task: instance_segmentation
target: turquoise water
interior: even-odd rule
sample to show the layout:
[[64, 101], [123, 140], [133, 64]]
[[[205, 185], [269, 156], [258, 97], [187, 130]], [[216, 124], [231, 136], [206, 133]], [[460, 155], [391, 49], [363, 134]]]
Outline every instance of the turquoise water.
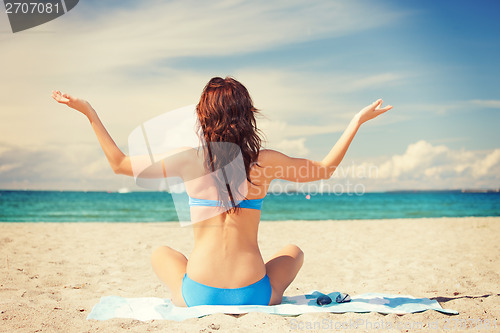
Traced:
[[[339, 195], [331, 194], [312, 195], [308, 201], [304, 194], [269, 194], [265, 199], [262, 214], [262, 220], [321, 220], [372, 219], [483, 216], [500, 216], [500, 193], [463, 193], [459, 191], [440, 191], [438, 192], [402, 192], [368, 193], [359, 196], [346, 194]], [[170, 194], [163, 192], [134, 192], [128, 193], [36, 191], [0, 191], [0, 222], [143, 222], [176, 221], [177, 217]]]

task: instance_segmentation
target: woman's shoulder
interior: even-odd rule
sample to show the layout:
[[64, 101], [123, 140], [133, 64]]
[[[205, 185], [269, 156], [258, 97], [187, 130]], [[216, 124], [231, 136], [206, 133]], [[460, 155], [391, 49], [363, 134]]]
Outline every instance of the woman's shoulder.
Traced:
[[287, 158], [289, 157], [283, 153], [273, 149], [261, 149], [259, 152], [259, 156], [258, 163], [261, 163], [272, 162], [280, 159]]
[[183, 146], [169, 151], [165, 154], [164, 158], [166, 158], [171, 161], [176, 160], [185, 163], [191, 162], [195, 159], [198, 158], [198, 150], [194, 148], [186, 146]]
[[257, 163], [261, 166], [265, 167], [266, 166], [271, 166], [284, 163], [289, 157], [286, 155], [278, 151], [271, 149], [261, 149], [259, 153], [259, 155]]

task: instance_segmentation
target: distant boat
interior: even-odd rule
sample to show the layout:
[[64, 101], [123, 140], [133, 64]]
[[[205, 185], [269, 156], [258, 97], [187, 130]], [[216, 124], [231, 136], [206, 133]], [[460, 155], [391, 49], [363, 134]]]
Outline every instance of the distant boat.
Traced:
[[122, 187], [124, 188], [121, 188], [116, 192], [121, 193], [130, 193], [130, 190], [128, 188]]

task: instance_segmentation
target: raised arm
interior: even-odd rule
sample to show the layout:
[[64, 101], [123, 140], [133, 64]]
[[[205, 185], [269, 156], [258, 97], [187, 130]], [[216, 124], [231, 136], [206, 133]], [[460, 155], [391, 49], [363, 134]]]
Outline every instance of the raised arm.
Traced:
[[68, 94], [63, 94], [59, 91], [52, 91], [52, 97], [59, 103], [64, 104], [84, 114], [88, 119], [95, 133], [103, 151], [104, 152], [113, 171], [117, 174], [123, 174], [133, 176], [132, 166], [131, 165], [130, 160], [119, 148], [111, 137], [99, 118], [96, 112], [88, 102], [82, 99], [74, 97]]
[[330, 178], [343, 159], [353, 139], [361, 125], [367, 121], [376, 117], [392, 108], [392, 106], [381, 107], [383, 101], [379, 99], [363, 109], [355, 115], [342, 135], [327, 155], [320, 161], [315, 161], [307, 159], [290, 157], [284, 154], [274, 151], [263, 151], [262, 158], [268, 173], [273, 175], [273, 178], [283, 179], [298, 182], [308, 182], [317, 180]]
[[196, 150], [186, 146], [180, 147], [167, 152], [164, 152], [160, 155], [154, 155], [128, 156], [123, 153], [113, 140], [99, 118], [96, 111], [92, 107], [90, 103], [80, 98], [77, 98], [68, 94], [64, 94], [59, 91], [53, 91], [52, 96], [56, 101], [80, 112], [86, 116], [92, 126], [103, 151], [111, 167], [116, 174], [146, 178], [182, 177], [184, 173], [184, 169], [193, 162], [193, 157], [197, 156]]

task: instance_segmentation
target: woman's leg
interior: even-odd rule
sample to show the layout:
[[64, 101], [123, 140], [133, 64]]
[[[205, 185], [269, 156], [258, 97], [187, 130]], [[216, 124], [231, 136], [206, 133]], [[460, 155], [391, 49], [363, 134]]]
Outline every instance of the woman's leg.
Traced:
[[183, 278], [186, 272], [186, 268], [188, 260], [183, 254], [167, 246], [163, 246], [156, 249], [153, 253], [151, 259], [152, 266], [156, 274], [167, 286], [171, 293], [173, 304], [177, 306], [186, 306], [186, 305], [182, 296], [182, 290], [181, 290]]
[[275, 305], [281, 303], [284, 292], [294, 279], [302, 266], [304, 258], [304, 254], [298, 246], [289, 244], [274, 255], [266, 264], [266, 269], [268, 277], [269, 277], [272, 289], [272, 293], [270, 305]]

